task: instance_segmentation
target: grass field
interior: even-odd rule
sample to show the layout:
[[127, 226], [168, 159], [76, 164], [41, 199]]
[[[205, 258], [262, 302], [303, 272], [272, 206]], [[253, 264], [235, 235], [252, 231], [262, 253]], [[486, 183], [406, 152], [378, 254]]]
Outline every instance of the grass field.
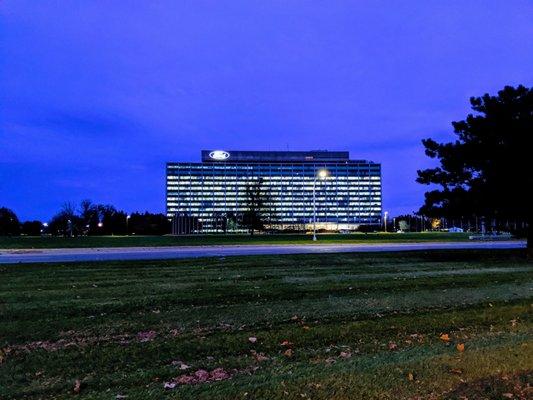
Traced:
[[[308, 244], [313, 243], [310, 235], [299, 235], [281, 234], [279, 235], [209, 235], [187, 236], [95, 236], [71, 238], [55, 237], [0, 237], [0, 248], [24, 249], [33, 248], [78, 248], [101, 247], [170, 246], [216, 245], [229, 244]], [[400, 242], [449, 241], [463, 241], [468, 240], [468, 234], [462, 233], [428, 232], [426, 233], [404, 233], [400, 234], [390, 233], [352, 234], [347, 235], [335, 234], [320, 234], [317, 243], [375, 243]]]
[[327, 399], [490, 398], [528, 398], [527, 385], [532, 383], [533, 357], [533, 326], [532, 322], [533, 268], [518, 251], [452, 251], [432, 252], [242, 257], [169, 261], [61, 264], [53, 265], [5, 265], [0, 268], [0, 399], [78, 398], [83, 399]]

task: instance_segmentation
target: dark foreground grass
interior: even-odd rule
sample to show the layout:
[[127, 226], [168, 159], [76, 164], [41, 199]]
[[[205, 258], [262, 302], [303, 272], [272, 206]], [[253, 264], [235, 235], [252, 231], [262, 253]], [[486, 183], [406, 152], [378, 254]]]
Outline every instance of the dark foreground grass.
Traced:
[[[531, 301], [533, 290], [533, 268], [515, 251], [457, 251], [447, 252], [273, 256], [167, 261], [62, 264], [52, 265], [9, 265], [0, 268], [0, 399], [72, 398], [93, 399], [373, 399], [442, 398], [500, 398], [504, 395], [523, 396], [532, 380], [533, 360]], [[218, 368], [222, 380], [164, 389], [164, 383], [203, 370], [209, 373]], [[79, 393], [74, 393], [76, 379], [80, 384]], [[457, 350], [457, 345], [464, 344], [464, 351]], [[447, 333], [449, 342], [439, 338]]]
[[[0, 249], [61, 248], [119, 247], [160, 246], [185, 246], [239, 244], [312, 244], [311, 235], [296, 234], [262, 235], [229, 235], [207, 235], [171, 236], [95, 236], [71, 238], [55, 237], [34, 237], [30, 236], [10, 237], [0, 237]], [[361, 233], [349, 234], [325, 234], [319, 235], [319, 240], [316, 244], [331, 243], [377, 243], [400, 242], [461, 241], [468, 240], [468, 233], [428, 232], [426, 233], [373, 233], [365, 234]]]

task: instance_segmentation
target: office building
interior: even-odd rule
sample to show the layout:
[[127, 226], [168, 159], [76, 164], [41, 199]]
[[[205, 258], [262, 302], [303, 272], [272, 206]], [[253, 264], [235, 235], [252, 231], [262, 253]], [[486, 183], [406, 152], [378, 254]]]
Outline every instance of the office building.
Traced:
[[287, 230], [309, 230], [313, 224], [319, 229], [335, 231], [344, 230], [355, 230], [361, 225], [379, 225], [381, 221], [382, 206], [381, 169], [380, 164], [364, 160], [351, 160], [348, 151], [243, 151], [201, 150], [201, 162], [169, 162], [166, 167], [167, 217], [175, 219], [174, 233], [189, 233], [245, 230], [242, 223], [250, 209], [260, 208], [261, 217], [268, 228]]

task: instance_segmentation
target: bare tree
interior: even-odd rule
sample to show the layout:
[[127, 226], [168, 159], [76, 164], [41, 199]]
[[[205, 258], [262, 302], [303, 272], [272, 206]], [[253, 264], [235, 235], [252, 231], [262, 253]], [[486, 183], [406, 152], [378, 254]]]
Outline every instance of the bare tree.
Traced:
[[270, 195], [263, 189], [263, 179], [259, 178], [248, 183], [246, 187], [246, 193], [245, 204], [246, 210], [243, 214], [242, 223], [247, 228], [252, 236], [255, 231], [262, 231], [265, 227], [265, 222], [267, 222], [272, 214], [270, 210]]

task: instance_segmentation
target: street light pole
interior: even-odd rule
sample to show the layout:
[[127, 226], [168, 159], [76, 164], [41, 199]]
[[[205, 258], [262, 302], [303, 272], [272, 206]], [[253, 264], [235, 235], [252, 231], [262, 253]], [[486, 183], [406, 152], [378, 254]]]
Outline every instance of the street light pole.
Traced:
[[314, 175], [313, 184], [313, 241], [317, 241], [316, 230], [316, 185], [317, 177], [321, 179], [324, 179], [328, 177], [329, 171], [325, 169], [320, 169], [319, 171], [315, 171]]

